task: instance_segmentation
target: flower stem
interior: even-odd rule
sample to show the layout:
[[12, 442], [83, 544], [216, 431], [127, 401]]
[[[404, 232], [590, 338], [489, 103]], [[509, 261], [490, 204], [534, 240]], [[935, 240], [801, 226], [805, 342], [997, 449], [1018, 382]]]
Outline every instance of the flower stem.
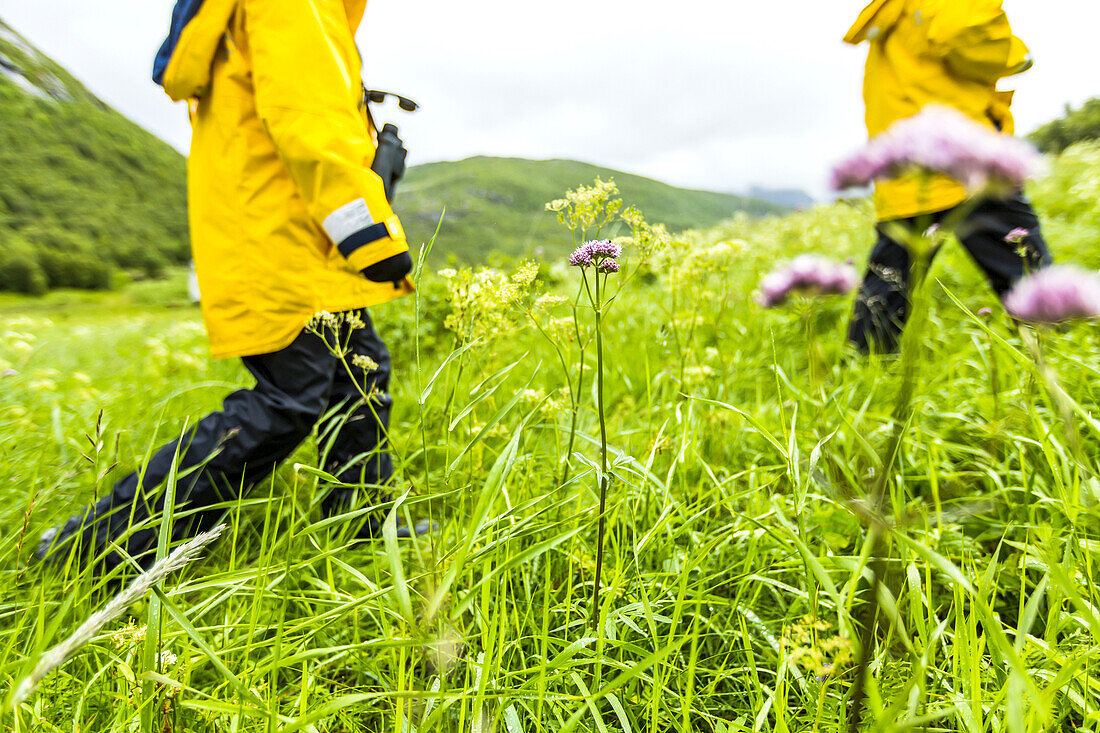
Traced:
[[597, 409], [599, 417], [601, 442], [601, 466], [598, 479], [599, 485], [599, 511], [595, 574], [591, 615], [599, 639], [595, 663], [595, 683], [592, 689], [598, 689], [602, 683], [603, 635], [600, 608], [601, 581], [606, 525], [606, 499], [608, 487], [607, 444], [604, 404], [603, 373], [603, 350], [601, 325], [602, 303], [600, 299], [600, 276], [598, 272], [594, 275], [595, 283], [595, 316], [597, 359]]
[[595, 316], [597, 359], [597, 409], [599, 417], [601, 440], [601, 468], [599, 476], [599, 516], [595, 578], [592, 615], [598, 624], [599, 618], [599, 604], [601, 584], [602, 565], [606, 523], [605, 513], [607, 488], [608, 488], [607, 444], [604, 405], [603, 374], [603, 356], [601, 322], [602, 306], [600, 299], [600, 277], [598, 272], [595, 276]]

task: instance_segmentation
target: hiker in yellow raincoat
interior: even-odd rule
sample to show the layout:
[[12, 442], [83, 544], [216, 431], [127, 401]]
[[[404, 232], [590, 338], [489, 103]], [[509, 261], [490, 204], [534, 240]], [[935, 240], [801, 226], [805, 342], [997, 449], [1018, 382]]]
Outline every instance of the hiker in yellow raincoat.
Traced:
[[[873, 137], [897, 121], [914, 115], [930, 104], [948, 105], [979, 123], [1007, 134], [1015, 132], [1010, 107], [1012, 92], [997, 91], [998, 81], [1031, 68], [1027, 46], [1013, 34], [1000, 0], [876, 0], [865, 7], [844, 39], [849, 45], [869, 44], [863, 89], [868, 134]], [[965, 248], [985, 273], [996, 294], [1003, 295], [1026, 272], [1049, 263], [1050, 256], [1034, 212], [1020, 192], [1007, 198], [989, 198], [978, 201], [956, 232]], [[895, 351], [906, 316], [909, 253], [880, 228], [857, 299], [848, 339], [861, 350]], [[878, 221], [926, 227], [944, 217], [968, 197], [963, 185], [942, 175], [932, 178], [907, 175], [875, 185], [874, 199]]]
[[[361, 58], [354, 39], [367, 0], [177, 0], [169, 36], [156, 59], [154, 77], [174, 101], [188, 100], [193, 133], [188, 169], [190, 230], [205, 323], [214, 357], [241, 357], [257, 385], [231, 394], [222, 407], [155, 454], [141, 474], [129, 474], [91, 508], [43, 536], [38, 555], [52, 557], [74, 537], [95, 554], [115, 540], [133, 557], [149, 550], [155, 533], [137, 525], [163, 508], [162, 485], [179, 453], [176, 538], [206, 527], [221, 514], [209, 507], [233, 498], [262, 479], [308, 435], [319, 419], [340, 405], [356, 408], [333, 419], [334, 440], [325, 467], [344, 481], [381, 487], [389, 481], [393, 466], [384, 446], [391, 402], [388, 392], [391, 359], [364, 309], [411, 293], [411, 261], [404, 233], [386, 198], [383, 179], [371, 169], [377, 142], [360, 76]], [[321, 310], [339, 315], [324, 327], [330, 342], [338, 338], [351, 349], [344, 364], [330, 354], [322, 337], [304, 327]], [[351, 491], [332, 491], [323, 508], [331, 513], [347, 505]], [[373, 517], [362, 533], [376, 532], [380, 517]], [[120, 562], [116, 553], [105, 554], [107, 566]], [[365, 405], [356, 384], [373, 397]]]

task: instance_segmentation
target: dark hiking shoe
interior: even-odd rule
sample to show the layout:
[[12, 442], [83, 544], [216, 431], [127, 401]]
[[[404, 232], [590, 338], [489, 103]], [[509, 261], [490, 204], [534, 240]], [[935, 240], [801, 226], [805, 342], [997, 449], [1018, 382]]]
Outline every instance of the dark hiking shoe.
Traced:
[[44, 532], [40, 537], [35, 552], [35, 557], [40, 561], [45, 561], [48, 559], [52, 559], [51, 554], [51, 550], [59, 532], [59, 528], [53, 527]]

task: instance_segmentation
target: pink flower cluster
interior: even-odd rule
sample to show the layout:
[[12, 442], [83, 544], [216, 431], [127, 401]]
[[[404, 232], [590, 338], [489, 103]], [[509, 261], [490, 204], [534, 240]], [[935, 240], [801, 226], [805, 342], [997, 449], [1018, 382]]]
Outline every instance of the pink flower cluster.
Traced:
[[613, 273], [619, 271], [618, 259], [621, 255], [621, 247], [608, 240], [591, 240], [577, 247], [571, 254], [568, 261], [570, 265], [582, 268], [594, 266], [602, 273]]
[[913, 117], [898, 121], [883, 133], [875, 137], [862, 149], [835, 167], [832, 173], [831, 184], [834, 190], [868, 186], [875, 180], [888, 179], [913, 170], [945, 174], [957, 180], [973, 192], [990, 185], [1016, 188], [1042, 169], [1042, 157], [1029, 143], [978, 124], [954, 109], [932, 104]]
[[782, 304], [794, 293], [804, 293], [816, 295], [849, 293], [856, 285], [859, 280], [855, 268], [848, 264], [837, 263], [819, 255], [803, 254], [765, 276], [756, 295], [757, 300], [763, 307], [772, 307]]
[[1069, 265], [1055, 265], [1043, 269], [1019, 281], [1003, 300], [1006, 310], [1014, 317], [1024, 321], [1052, 324], [1075, 319], [1100, 319], [1100, 276], [1096, 272]]

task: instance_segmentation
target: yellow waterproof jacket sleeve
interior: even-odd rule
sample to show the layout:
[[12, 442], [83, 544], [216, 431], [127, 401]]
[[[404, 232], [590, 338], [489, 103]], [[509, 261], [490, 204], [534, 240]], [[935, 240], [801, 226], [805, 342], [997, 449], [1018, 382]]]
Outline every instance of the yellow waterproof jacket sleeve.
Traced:
[[1002, 78], [1028, 69], [1028, 49], [1021, 40], [1014, 35], [1000, 0], [978, 0], [968, 3], [953, 1], [944, 3], [929, 21], [928, 40], [933, 51], [942, 57], [947, 67], [958, 77], [993, 85]]
[[362, 89], [359, 73], [361, 63], [343, 3], [338, 0], [241, 0], [251, 59], [257, 111], [311, 215], [352, 266], [360, 270], [389, 257], [409, 250], [403, 230], [385, 197], [382, 180], [370, 169], [376, 147], [365, 116], [361, 109]]

